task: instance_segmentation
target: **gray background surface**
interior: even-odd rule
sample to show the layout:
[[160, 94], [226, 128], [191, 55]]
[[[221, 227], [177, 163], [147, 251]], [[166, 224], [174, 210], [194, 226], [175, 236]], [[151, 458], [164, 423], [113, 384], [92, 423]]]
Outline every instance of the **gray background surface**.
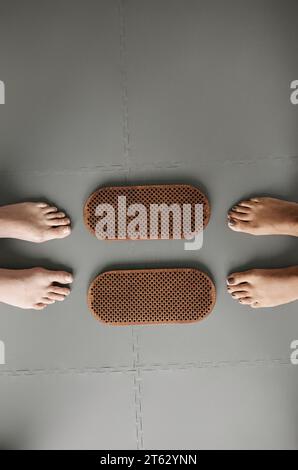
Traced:
[[[298, 337], [297, 303], [270, 310], [253, 310], [235, 303], [225, 292], [225, 277], [229, 272], [254, 267], [275, 267], [298, 263], [297, 240], [283, 237], [257, 238], [231, 232], [226, 226], [226, 210], [241, 198], [258, 194], [297, 199], [298, 144], [298, 108], [290, 103], [290, 82], [298, 78], [298, 5], [296, 0], [58, 0], [0, 0], [0, 79], [6, 83], [6, 104], [0, 107], [0, 203], [41, 199], [60, 205], [73, 220], [73, 233], [70, 238], [41, 245], [1, 240], [0, 261], [1, 267], [29, 267], [38, 265], [55, 269], [72, 269], [75, 275], [72, 295], [62, 304], [58, 303], [43, 313], [0, 306], [0, 339], [6, 344], [6, 365], [0, 366], [0, 447], [41, 449], [70, 448], [298, 448], [298, 367], [290, 364], [290, 342]], [[181, 242], [124, 242], [106, 244], [93, 238], [83, 226], [82, 207], [87, 196], [101, 184], [180, 182], [197, 184], [209, 195], [213, 214], [205, 235], [203, 250], [195, 252], [185, 251]], [[106, 327], [95, 321], [86, 307], [86, 293], [89, 282], [99, 272], [110, 267], [173, 266], [199, 266], [212, 274], [219, 293], [214, 313], [202, 323], [182, 326]]]

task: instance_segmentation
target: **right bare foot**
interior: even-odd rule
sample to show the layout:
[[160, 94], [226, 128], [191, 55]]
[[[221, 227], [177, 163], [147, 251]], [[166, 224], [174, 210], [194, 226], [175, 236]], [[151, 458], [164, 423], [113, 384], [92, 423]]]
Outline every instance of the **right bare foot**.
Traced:
[[62, 287], [57, 284], [70, 284], [73, 280], [72, 274], [62, 271], [52, 271], [41, 268], [32, 268], [34, 269], [16, 270], [0, 269], [0, 302], [24, 309], [29, 309], [42, 310], [48, 305], [55, 303], [55, 301], [63, 301], [70, 292], [69, 287]]
[[246, 201], [242, 201], [232, 208], [228, 214], [228, 225], [231, 230], [256, 235], [285, 235], [298, 236], [298, 203], [267, 197], [251, 198]]
[[0, 238], [12, 238], [39, 243], [59, 238], [64, 238], [71, 233], [70, 220], [66, 216], [64, 212], [59, 212], [57, 208], [42, 202], [40, 203], [28, 202], [4, 206], [0, 207]]
[[234, 273], [229, 276], [227, 280], [227, 289], [233, 298], [242, 304], [255, 308], [274, 307], [298, 300], [298, 266], [292, 266], [292, 267], [272, 269], [255, 269], [247, 271]]

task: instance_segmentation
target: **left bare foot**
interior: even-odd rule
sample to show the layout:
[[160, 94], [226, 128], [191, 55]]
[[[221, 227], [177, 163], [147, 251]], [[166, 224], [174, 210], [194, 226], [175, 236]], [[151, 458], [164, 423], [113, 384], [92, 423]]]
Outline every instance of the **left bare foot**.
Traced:
[[278, 269], [255, 269], [243, 272], [239, 272], [229, 275], [227, 282], [227, 289], [231, 296], [240, 303], [254, 308], [273, 307], [298, 300], [298, 266]]
[[43, 203], [26, 202], [28, 203], [22, 203], [4, 206], [0, 207], [0, 238], [13, 238], [38, 243], [48, 241], [54, 239], [59, 239], [67, 237], [71, 232], [70, 223], [70, 219], [66, 217], [65, 213], [59, 211], [56, 207]]

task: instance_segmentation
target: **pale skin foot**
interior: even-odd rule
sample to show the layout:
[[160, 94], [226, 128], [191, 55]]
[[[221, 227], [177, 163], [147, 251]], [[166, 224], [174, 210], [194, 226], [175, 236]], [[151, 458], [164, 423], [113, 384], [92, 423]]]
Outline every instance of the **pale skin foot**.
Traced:
[[42, 202], [38, 203], [32, 202], [14, 204], [0, 207], [0, 238], [13, 238], [38, 243], [48, 241], [54, 239], [59, 239], [64, 238], [71, 233], [70, 223], [70, 219], [66, 217], [65, 213], [60, 211], [55, 207]]
[[227, 290], [235, 300], [242, 304], [255, 308], [273, 307], [289, 303], [298, 300], [298, 266], [277, 269], [255, 269], [243, 272], [239, 272], [229, 275], [227, 282]]
[[230, 210], [228, 214], [228, 227], [234, 231], [242, 232], [254, 235], [283, 235], [298, 236], [298, 203], [267, 197], [257, 197], [245, 201], [241, 201]]
[[62, 271], [53, 271], [40, 268], [34, 268], [32, 269], [18, 270], [0, 269], [0, 302], [24, 309], [29, 309], [42, 310], [49, 305], [59, 301], [63, 301], [69, 295], [70, 290], [66, 285], [71, 283], [73, 279], [72, 274]]

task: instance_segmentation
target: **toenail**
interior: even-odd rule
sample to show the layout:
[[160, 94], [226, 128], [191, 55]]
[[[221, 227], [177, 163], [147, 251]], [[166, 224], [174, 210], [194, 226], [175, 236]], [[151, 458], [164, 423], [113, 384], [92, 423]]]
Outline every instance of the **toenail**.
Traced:
[[228, 284], [233, 284], [234, 282], [234, 278], [233, 277], [229, 277], [227, 280], [227, 284], [230, 285]]
[[[67, 275], [66, 277], [66, 281], [70, 283], [73, 281], [73, 276], [71, 275]], [[70, 292], [70, 291], [66, 294], [68, 295]]]
[[70, 233], [71, 230], [70, 227], [65, 227], [63, 230], [64, 233]]
[[233, 226], [235, 225], [235, 221], [233, 219], [229, 219], [228, 224], [228, 225]]

